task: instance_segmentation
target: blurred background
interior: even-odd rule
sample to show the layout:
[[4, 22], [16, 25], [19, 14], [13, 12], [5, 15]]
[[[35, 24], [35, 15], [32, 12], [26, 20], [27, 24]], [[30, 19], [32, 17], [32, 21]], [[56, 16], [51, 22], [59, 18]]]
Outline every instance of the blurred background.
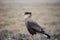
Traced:
[[37, 21], [42, 28], [44, 28], [45, 31], [51, 35], [58, 35], [60, 39], [60, 0], [0, 0], [0, 31], [4, 30], [8, 30], [13, 32], [15, 34], [20, 33], [25, 34], [29, 34], [26, 28], [24, 21], [24, 13], [27, 11], [32, 12], [33, 16], [32, 14], [33, 19]]

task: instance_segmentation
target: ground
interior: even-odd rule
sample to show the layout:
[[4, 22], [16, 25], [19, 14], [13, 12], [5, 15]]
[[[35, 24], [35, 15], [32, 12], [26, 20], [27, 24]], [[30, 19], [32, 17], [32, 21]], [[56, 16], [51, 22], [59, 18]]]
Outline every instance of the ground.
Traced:
[[[24, 19], [23, 19], [24, 18], [24, 15], [23, 14], [24, 14], [24, 12], [29, 11], [33, 13], [33, 15], [32, 16], [34, 20], [36, 20], [37, 22], [41, 27], [44, 28], [45, 31], [51, 35], [53, 36], [56, 36], [56, 35], [58, 36], [60, 34], [60, 5], [50, 4], [48, 5], [48, 4], [38, 4], [38, 5], [22, 5], [22, 4], [21, 5], [19, 4], [19, 5], [13, 5], [13, 4], [10, 5], [9, 4], [6, 4], [6, 5], [0, 6], [0, 31], [2, 31], [2, 30], [9, 30], [9, 31], [13, 31], [13, 33], [17, 34], [17, 33], [22, 33], [22, 34], [29, 34], [29, 32], [27, 31], [25, 24], [24, 24]], [[57, 37], [54, 37], [57, 38]], [[60, 37], [60, 36], [59, 37]], [[59, 39], [60, 39], [60, 38]]]

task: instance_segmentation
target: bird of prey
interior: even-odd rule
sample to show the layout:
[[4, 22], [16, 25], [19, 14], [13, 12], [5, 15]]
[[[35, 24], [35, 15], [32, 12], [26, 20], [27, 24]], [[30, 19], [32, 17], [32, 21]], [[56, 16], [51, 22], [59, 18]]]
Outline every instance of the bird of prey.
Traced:
[[38, 22], [33, 21], [31, 17], [32, 15], [32, 13], [30, 12], [26, 12], [24, 13], [25, 17], [24, 15], [25, 20], [25, 24], [27, 28], [27, 29], [32, 36], [38, 33], [39, 33], [43, 34], [47, 36], [47, 38], [50, 38], [50, 35], [46, 33], [45, 32], [42, 27], [38, 24], [36, 23]]

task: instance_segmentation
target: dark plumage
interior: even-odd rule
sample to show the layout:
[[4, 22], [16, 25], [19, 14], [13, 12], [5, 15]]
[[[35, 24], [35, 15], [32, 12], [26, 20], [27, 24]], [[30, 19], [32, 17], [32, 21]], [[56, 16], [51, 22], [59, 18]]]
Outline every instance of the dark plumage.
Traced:
[[[31, 19], [31, 16], [29, 16], [29, 17], [25, 19], [25, 23], [28, 30], [30, 34], [35, 35], [33, 34], [40, 33], [44, 34], [49, 38], [51, 37], [46, 33], [45, 32], [41, 26], [36, 23], [36, 22]], [[27, 12], [28, 15], [30, 13], [28, 12]], [[25, 14], [26, 14], [26, 13], [25, 13]]]

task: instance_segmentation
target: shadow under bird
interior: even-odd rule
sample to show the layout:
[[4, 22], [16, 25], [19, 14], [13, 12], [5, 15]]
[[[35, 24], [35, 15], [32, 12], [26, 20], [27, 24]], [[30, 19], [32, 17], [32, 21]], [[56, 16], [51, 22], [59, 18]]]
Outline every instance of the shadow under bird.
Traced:
[[25, 24], [29, 33], [33, 36], [34, 35], [38, 33], [44, 34], [46, 37], [50, 39], [50, 35], [46, 33], [42, 27], [38, 24], [36, 23], [38, 22], [32, 21], [34, 20], [30, 17], [32, 17], [32, 13], [30, 12], [26, 12], [24, 13], [25, 17], [24, 15], [25, 20]]

